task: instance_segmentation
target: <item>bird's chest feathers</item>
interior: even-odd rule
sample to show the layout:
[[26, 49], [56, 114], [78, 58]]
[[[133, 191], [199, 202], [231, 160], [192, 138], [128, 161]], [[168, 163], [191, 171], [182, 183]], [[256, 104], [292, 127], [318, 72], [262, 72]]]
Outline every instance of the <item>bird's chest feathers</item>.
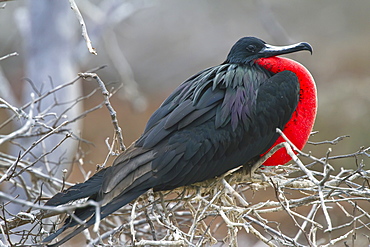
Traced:
[[266, 72], [253, 66], [239, 66], [235, 65], [229, 67], [229, 69], [225, 74], [223, 80], [221, 80], [218, 86], [219, 88], [224, 90], [224, 97], [221, 103], [218, 107], [215, 120], [216, 127], [223, 127], [229, 123], [234, 131], [239, 126], [247, 129], [254, 118], [256, 106], [256, 101], [259, 87], [269, 76]]
[[172, 102], [169, 109], [176, 108], [181, 109], [184, 119], [189, 116], [200, 116], [208, 121], [214, 121], [214, 125], [216, 129], [230, 126], [234, 132], [238, 126], [247, 131], [254, 118], [257, 98], [259, 88], [271, 75], [268, 71], [256, 65], [223, 64], [203, 71], [186, 81], [172, 98]]

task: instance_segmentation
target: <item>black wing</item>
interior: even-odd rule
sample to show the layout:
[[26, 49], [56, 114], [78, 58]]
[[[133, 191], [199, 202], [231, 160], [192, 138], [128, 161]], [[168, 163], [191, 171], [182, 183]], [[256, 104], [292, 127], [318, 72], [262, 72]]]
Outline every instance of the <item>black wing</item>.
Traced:
[[[286, 71], [273, 75], [257, 67], [246, 67], [227, 64], [210, 68], [194, 76], [185, 82], [168, 97], [150, 119], [143, 134], [134, 145], [135, 148], [146, 154], [145, 167], [134, 165], [126, 160], [115, 162], [111, 174], [107, 174], [103, 187], [105, 193], [109, 194], [116, 189], [117, 184], [126, 184], [117, 188], [120, 193], [124, 189], [136, 188], [140, 185], [146, 184], [147, 189], [154, 187], [155, 190], [170, 189], [200, 181], [220, 175], [229, 170], [245, 163], [267, 151], [278, 137], [276, 128], [282, 129], [291, 117], [298, 103], [299, 97], [299, 82], [294, 72]], [[115, 198], [119, 192], [115, 192], [109, 199]], [[139, 184], [132, 182], [139, 179], [143, 181]], [[141, 171], [136, 171], [139, 166]], [[140, 177], [145, 174], [145, 178]]]

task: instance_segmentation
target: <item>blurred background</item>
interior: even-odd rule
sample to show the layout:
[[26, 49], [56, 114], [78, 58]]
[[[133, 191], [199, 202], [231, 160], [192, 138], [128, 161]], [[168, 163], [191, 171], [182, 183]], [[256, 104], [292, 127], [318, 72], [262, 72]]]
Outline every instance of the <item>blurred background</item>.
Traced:
[[[317, 119], [314, 129], [318, 132], [309, 140], [316, 141], [331, 140], [343, 135], [350, 135], [336, 146], [324, 145], [319, 146], [307, 145], [305, 151], [312, 151], [316, 157], [323, 157], [330, 146], [333, 150], [331, 155], [353, 153], [363, 146], [368, 147], [370, 143], [370, 1], [365, 0], [353, 2], [344, 0], [310, 1], [271, 0], [255, 1], [188, 0], [124, 1], [78, 1], [77, 4], [86, 22], [88, 33], [97, 52], [97, 56], [88, 53], [78, 21], [66, 0], [57, 8], [40, 10], [35, 1], [10, 1], [0, 11], [0, 57], [15, 51], [20, 55], [0, 61], [4, 81], [10, 86], [14, 96], [14, 105], [19, 106], [24, 103], [25, 79], [36, 80], [30, 72], [33, 62], [29, 60], [38, 50], [32, 46], [46, 41], [42, 33], [33, 37], [33, 44], [27, 37], [32, 21], [33, 11], [41, 15], [42, 11], [50, 12], [49, 18], [59, 17], [62, 21], [57, 22], [56, 26], [48, 25], [51, 19], [44, 19], [45, 26], [42, 32], [61, 31], [67, 46], [59, 46], [59, 54], [47, 59], [47, 64], [54, 64], [66, 58], [70, 63], [57, 72], [47, 72], [49, 77], [55, 80], [64, 74], [64, 83], [74, 79], [78, 73], [103, 65], [109, 66], [97, 72], [102, 80], [111, 87], [124, 86], [111, 100], [117, 113], [127, 146], [140, 136], [150, 115], [179, 84], [200, 70], [222, 63], [232, 45], [242, 36], [256, 36], [273, 45], [284, 45], [302, 41], [309, 42], [314, 48], [313, 56], [306, 52], [289, 55], [310, 70], [317, 83], [319, 103]], [[95, 145], [83, 144], [85, 169], [94, 171], [97, 164], [103, 163], [108, 151], [104, 140], [114, 134], [108, 110], [104, 107], [87, 115], [78, 128], [83, 138]], [[99, 95], [84, 101], [82, 109], [89, 109], [103, 100]], [[81, 95], [96, 87], [95, 81], [78, 83]], [[354, 158], [333, 162], [333, 166], [355, 167]], [[82, 174], [75, 169], [68, 181], [83, 182]], [[2, 85], [2, 97], [6, 94]], [[0, 147], [3, 152], [9, 147]]]

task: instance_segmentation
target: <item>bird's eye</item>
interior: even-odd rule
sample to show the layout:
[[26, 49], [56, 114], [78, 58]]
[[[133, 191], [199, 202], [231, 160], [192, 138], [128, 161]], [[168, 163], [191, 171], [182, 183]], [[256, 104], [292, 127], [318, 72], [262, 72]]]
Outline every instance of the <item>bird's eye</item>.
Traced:
[[252, 53], [256, 51], [256, 46], [254, 45], [248, 45], [246, 49], [250, 52], [252, 52]]

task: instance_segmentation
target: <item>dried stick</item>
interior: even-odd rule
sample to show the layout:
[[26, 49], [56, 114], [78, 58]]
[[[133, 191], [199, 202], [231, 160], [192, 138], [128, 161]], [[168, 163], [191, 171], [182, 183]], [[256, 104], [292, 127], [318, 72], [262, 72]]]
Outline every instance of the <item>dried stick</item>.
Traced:
[[92, 78], [96, 80], [98, 84], [102, 91], [105, 101], [104, 101], [106, 106], [109, 111], [115, 131], [115, 135], [118, 139], [120, 147], [121, 152], [122, 151], [126, 150], [126, 148], [123, 141], [123, 137], [121, 129], [119, 126], [117, 118], [117, 114], [113, 107], [112, 106], [109, 100], [110, 96], [110, 94], [106, 88], [104, 83], [99, 77], [96, 73], [79, 73], [79, 76], [84, 78], [84, 79], [88, 78]]
[[[70, 213], [79, 208], [84, 208], [88, 206], [93, 206], [95, 207], [95, 211], [96, 217], [94, 228], [99, 224], [100, 220], [100, 204], [92, 200], [88, 200], [87, 202], [73, 205], [66, 205], [59, 207], [49, 206], [36, 204], [32, 202], [28, 201], [22, 199], [14, 198], [14, 196], [9, 195], [0, 191], [0, 197], [20, 205], [27, 206], [31, 208], [32, 208], [51, 211], [58, 214], [63, 213], [67, 213], [71, 215], [71, 217], [81, 224], [83, 224], [83, 222], [73, 214]], [[19, 213], [24, 216], [27, 215], [27, 217], [33, 220], [37, 217], [33, 214], [26, 214], [23, 212]], [[0, 225], [6, 224], [5, 223], [5, 221], [0, 221]], [[48, 214], [48, 217], [55, 215], [56, 214]]]
[[[307, 169], [295, 154], [292, 149], [291, 147], [292, 147], [296, 150], [295, 151], [299, 150], [299, 149], [295, 147], [293, 143], [289, 140], [281, 130], [277, 128], [276, 130], [283, 138], [287, 143], [284, 145], [288, 154], [292, 157], [292, 159], [300, 168], [303, 172], [305, 172], [310, 179], [314, 184], [318, 185], [319, 191], [318, 190], [322, 209], [326, 220], [328, 225], [327, 231], [331, 231], [332, 230], [332, 226], [331, 219], [329, 215], [327, 207], [326, 207], [321, 183], [314, 177], [311, 171]], [[328, 173], [329, 172], [334, 169], [332, 168], [333, 169], [328, 169]]]
[[[55, 93], [56, 92], [74, 84], [75, 83], [82, 77], [78, 76], [71, 81], [57, 86], [54, 88], [48, 91], [43, 94], [38, 93], [38, 98], [37, 96], [34, 100], [27, 103], [18, 109], [21, 110], [21, 111], [28, 107], [32, 104], [35, 104], [41, 101], [48, 96]], [[11, 122], [17, 116], [13, 115], [12, 117], [0, 124], [0, 129]], [[98, 67], [97, 67], [87, 71], [86, 73], [93, 73], [106, 67], [107, 66], [100, 66]]]
[[20, 55], [16, 52], [14, 52], [9, 54], [8, 54], [1, 57], [0, 56], [0, 61], [1, 61], [8, 58], [12, 56], [16, 56]]
[[[28, 131], [34, 123], [33, 114], [34, 108], [34, 104], [33, 102], [30, 106], [30, 108], [27, 119], [26, 123], [19, 129], [7, 135], [0, 138], [0, 145], [7, 141], [15, 138], [19, 136], [20, 136]], [[34, 99], [35, 95], [32, 93], [31, 92], [31, 97], [34, 103]]]
[[94, 55], [97, 55], [96, 49], [92, 47], [92, 43], [88, 35], [86, 25], [80, 12], [74, 0], [69, 0], [71, 7], [71, 8], [75, 13], [78, 20], [81, 26], [82, 31], [82, 35], [86, 42], [87, 47], [90, 53]]
[[182, 240], [167, 241], [165, 240], [156, 241], [146, 240], [140, 240], [139, 242], [135, 243], [135, 246], [185, 246], [185, 242]]
[[342, 135], [344, 136], [340, 136], [330, 141], [326, 140], [327, 141], [315, 142], [309, 141], [306, 143], [313, 145], [317, 145], [328, 144], [335, 145], [337, 144], [344, 139], [351, 136], [347, 135]]
[[138, 200], [135, 200], [135, 201], [132, 208], [131, 213], [130, 226], [130, 228], [132, 240], [133, 243], [136, 243], [136, 232], [134, 226], [134, 221], [136, 217], [135, 210], [138, 203]]
[[19, 120], [22, 117], [20, 116], [27, 117], [27, 114], [25, 113], [21, 110], [13, 106], [9, 103], [3, 99], [1, 97], [0, 99], [0, 103], [4, 104], [2, 105], [0, 105], [0, 108], [7, 108], [11, 110], [11, 111], [15, 113]]
[[[281, 205], [290, 217], [294, 223], [294, 224], [304, 235], [306, 239], [309, 244], [309, 246], [313, 246], [313, 245], [309, 238], [307, 234], [302, 227], [297, 221], [292, 214], [292, 212], [289, 207], [289, 200], [287, 200], [282, 191], [279, 191], [278, 184], [275, 184], [271, 179], [272, 186], [273, 186], [275, 191], [275, 195], [277, 199]], [[285, 204], [281, 201], [280, 197], [282, 197], [286, 203], [288, 205], [283, 205]]]
[[278, 127], [276, 130], [277, 134], [278, 132], [286, 142], [283, 144], [287, 152], [291, 157], [292, 159], [299, 167], [309, 178], [314, 184], [319, 185], [319, 181], [314, 177], [311, 171], [306, 168], [293, 151], [293, 149], [297, 152], [301, 152], [286, 136]]
[[221, 181], [222, 181], [222, 183], [225, 187], [234, 197], [238, 199], [238, 200], [243, 206], [248, 207], [249, 205], [249, 203], [245, 201], [243, 197], [233, 189], [231, 185], [223, 178]]
[[248, 215], [244, 215], [243, 217], [248, 220], [258, 225], [266, 230], [266, 231], [271, 233], [282, 238], [284, 240], [290, 243], [294, 244], [294, 246], [304, 247], [305, 246], [298, 243], [293, 239], [274, 229], [270, 227], [264, 223], [261, 222]]

